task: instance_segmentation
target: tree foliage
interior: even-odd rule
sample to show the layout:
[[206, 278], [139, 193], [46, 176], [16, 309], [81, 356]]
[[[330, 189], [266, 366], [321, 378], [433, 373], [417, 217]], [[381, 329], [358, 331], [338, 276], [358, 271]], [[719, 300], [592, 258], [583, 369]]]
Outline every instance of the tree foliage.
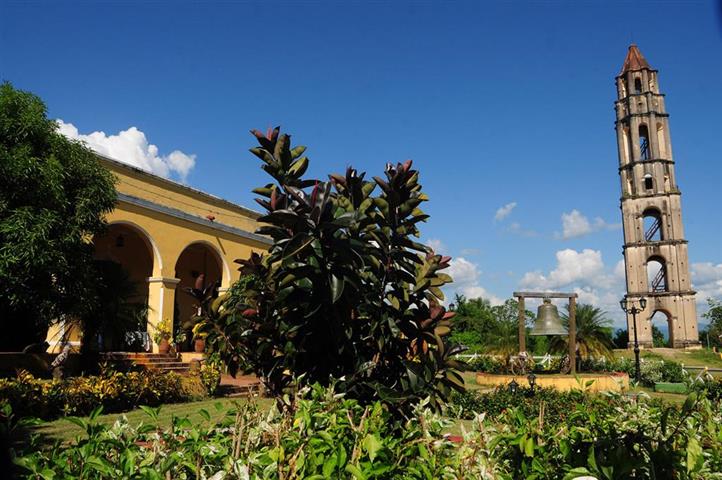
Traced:
[[441, 271], [448, 267], [450, 258], [435, 254], [412, 238], [419, 236], [418, 224], [429, 218], [419, 207], [427, 198], [418, 182], [419, 172], [413, 169], [411, 161], [386, 166], [384, 177], [374, 177], [372, 182], [349, 166], [344, 174], [332, 174], [327, 181], [304, 178], [309, 162], [303, 146], [292, 148], [289, 135], [280, 135], [278, 128], [265, 134], [253, 131], [260, 145], [250, 151], [264, 162], [262, 167], [274, 181], [253, 191], [261, 197], [256, 200], [266, 210], [259, 233], [267, 235], [274, 241], [267, 254], [237, 261], [247, 279], [244, 300], [231, 309], [217, 301], [215, 319], [204, 324], [208, 346], [221, 354], [233, 372], [244, 361], [262, 378], [271, 392], [278, 397], [292, 383], [318, 383], [326, 385], [337, 378], [337, 388], [365, 402], [380, 398], [402, 412], [429, 394], [437, 407], [452, 389], [463, 389], [463, 380], [457, 371], [465, 366], [450, 357], [460, 350], [446, 344], [453, 312], [445, 311], [441, 287], [452, 279]]
[[[96, 260], [94, 264], [95, 285], [92, 290], [95, 299], [82, 315], [69, 321], [77, 324], [83, 333], [81, 351], [86, 354], [99, 352], [104, 350], [117, 351], [140, 351], [143, 346], [142, 338], [137, 334], [141, 331], [145, 330], [148, 312], [147, 298], [139, 294], [137, 283], [132, 280], [126, 270], [118, 263], [106, 260]], [[99, 343], [98, 333], [102, 333], [102, 343]]]
[[[474, 351], [482, 353], [490, 353], [507, 356], [518, 353], [519, 349], [518, 328], [518, 301], [514, 299], [507, 299], [503, 304], [492, 306], [489, 300], [481, 298], [468, 299], [462, 295], [457, 295], [455, 299], [456, 312], [457, 316], [453, 319], [454, 329], [452, 339], [460, 342]], [[538, 337], [531, 337], [527, 335], [527, 349], [535, 353], [538, 348], [544, 349], [546, 343]], [[525, 319], [528, 326], [535, 317], [531, 311], [525, 309]]]
[[1, 349], [15, 349], [42, 338], [45, 327], [60, 316], [80, 314], [91, 302], [93, 281], [92, 248], [89, 239], [104, 228], [104, 214], [112, 210], [115, 199], [114, 180], [111, 174], [100, 165], [94, 153], [79, 142], [70, 140], [58, 133], [56, 123], [47, 118], [45, 105], [36, 95], [15, 89], [8, 82], [0, 85], [0, 284], [4, 287], [0, 299], [0, 321], [6, 333], [0, 343]]
[[[576, 343], [582, 359], [606, 357], [611, 358], [613, 353], [614, 343], [612, 337], [612, 321], [606, 317], [606, 312], [597, 307], [587, 304], [579, 304], [576, 308]], [[551, 338], [550, 347], [553, 351], [564, 353], [568, 352], [568, 336], [556, 336]], [[560, 315], [563, 324], [567, 329], [569, 326], [569, 313], [568, 310]]]
[[710, 322], [706, 329], [700, 335], [700, 339], [705, 346], [708, 340], [710, 346], [722, 347], [722, 301], [712, 298], [707, 299], [709, 309], [702, 316]]

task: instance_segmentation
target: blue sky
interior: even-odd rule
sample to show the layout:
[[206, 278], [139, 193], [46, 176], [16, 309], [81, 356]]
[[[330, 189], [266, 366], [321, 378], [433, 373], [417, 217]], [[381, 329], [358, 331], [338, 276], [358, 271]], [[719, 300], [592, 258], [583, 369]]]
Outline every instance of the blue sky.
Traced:
[[695, 288], [700, 291], [700, 313], [705, 312], [703, 296], [722, 296], [722, 220], [719, 187], [722, 182], [722, 119], [722, 27], [719, 3], [708, 2], [230, 2], [20, 2], [0, 0], [0, 77], [45, 99], [51, 117], [63, 120], [65, 133], [83, 137], [121, 158], [252, 208], [251, 189], [267, 181], [247, 149], [254, 144], [247, 130], [279, 125], [310, 150], [311, 174], [320, 177], [351, 165], [377, 176], [386, 163], [414, 159], [431, 200], [425, 208], [433, 217], [423, 227], [424, 239], [455, 258], [456, 290], [502, 300], [519, 288], [581, 289], [582, 299], [603, 306], [619, 324], [622, 318], [616, 302], [624, 292], [618, 269], [622, 244], [613, 103], [615, 96], [614, 80], [632, 40], [660, 73], [660, 86], [666, 98]]

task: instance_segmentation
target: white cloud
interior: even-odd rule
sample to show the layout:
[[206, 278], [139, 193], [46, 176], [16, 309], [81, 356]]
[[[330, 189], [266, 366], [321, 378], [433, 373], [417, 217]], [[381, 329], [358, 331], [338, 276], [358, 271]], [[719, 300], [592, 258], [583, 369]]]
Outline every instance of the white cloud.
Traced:
[[698, 303], [706, 305], [707, 298], [722, 298], [722, 263], [718, 264], [714, 264], [710, 262], [691, 263], [691, 275], [693, 287], [697, 292], [696, 298]]
[[562, 238], [565, 239], [586, 235], [592, 232], [592, 228], [587, 218], [576, 209], [568, 213], [563, 213], [561, 217], [562, 219], [562, 225], [563, 229]]
[[604, 270], [604, 265], [600, 251], [588, 249], [578, 252], [572, 249], [566, 249], [556, 252], [557, 266], [546, 276], [539, 271], [527, 272], [521, 280], [522, 287], [532, 287], [540, 289], [550, 289], [557, 288], [577, 282], [587, 285], [592, 285], [601, 281], [608, 284]]
[[534, 230], [528, 229], [523, 228], [518, 222], [512, 222], [506, 229], [508, 232], [519, 235], [525, 237], [536, 237], [540, 234]]
[[606, 311], [609, 318], [614, 320], [615, 327], [619, 328], [624, 326], [624, 317], [617, 303], [624, 293], [624, 261], [617, 262], [613, 268], [609, 269], [604, 264], [601, 252], [597, 250], [589, 249], [578, 251], [571, 249], [565, 249], [556, 252], [556, 267], [547, 273], [538, 270], [525, 273], [520, 282], [520, 287], [526, 290], [547, 291], [567, 291], [577, 293], [579, 302], [591, 304]]
[[188, 154], [176, 149], [167, 155], [159, 155], [159, 150], [156, 145], [149, 143], [145, 133], [133, 126], [114, 135], [108, 135], [104, 132], [98, 131], [87, 134], [80, 134], [77, 128], [72, 123], [66, 123], [62, 120], [58, 119], [59, 132], [69, 138], [83, 141], [93, 150], [103, 155], [164, 177], [169, 177], [173, 174], [177, 175], [184, 182], [188, 174], [195, 165], [196, 154]]
[[587, 217], [574, 208], [570, 213], [562, 213], [561, 217], [563, 230], [561, 235], [557, 234], [557, 238], [568, 239], [587, 235], [593, 232], [603, 230], [613, 230], [621, 228], [621, 224], [608, 223], [599, 217], [595, 218], [592, 224]]
[[489, 292], [479, 284], [479, 278], [481, 274], [477, 264], [471, 262], [462, 257], [458, 257], [451, 260], [449, 268], [445, 272], [453, 278], [454, 282], [447, 286], [447, 290], [457, 293], [462, 294], [468, 298], [477, 298], [481, 297], [489, 300], [492, 305], [499, 305], [503, 303], [503, 299]]
[[450, 265], [446, 272], [454, 279], [454, 283], [458, 285], [463, 285], [476, 283], [481, 273], [477, 265], [467, 260], [463, 257], [456, 257], [451, 260]]
[[444, 253], [447, 251], [446, 245], [444, 244], [442, 240], [438, 239], [428, 239], [425, 243], [425, 244], [433, 249], [435, 253], [439, 254]]
[[516, 206], [518, 202], [511, 202], [499, 208], [496, 212], [494, 218], [495, 221], [499, 221], [502, 220], [511, 214], [513, 210]]
[[625, 267], [626, 269], [624, 259], [618, 261], [614, 268], [614, 271], [613, 271], [615, 279], [624, 281], [625, 279], [626, 281]]

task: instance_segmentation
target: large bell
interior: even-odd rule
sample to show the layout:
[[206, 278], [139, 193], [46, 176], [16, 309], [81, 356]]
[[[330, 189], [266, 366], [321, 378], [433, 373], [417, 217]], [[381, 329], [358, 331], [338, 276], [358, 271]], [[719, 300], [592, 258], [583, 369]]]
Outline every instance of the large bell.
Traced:
[[544, 298], [542, 305], [538, 306], [538, 311], [534, 326], [529, 335], [533, 336], [560, 335], [567, 335], [568, 331], [562, 324], [558, 312], [557, 307], [551, 303], [550, 299]]

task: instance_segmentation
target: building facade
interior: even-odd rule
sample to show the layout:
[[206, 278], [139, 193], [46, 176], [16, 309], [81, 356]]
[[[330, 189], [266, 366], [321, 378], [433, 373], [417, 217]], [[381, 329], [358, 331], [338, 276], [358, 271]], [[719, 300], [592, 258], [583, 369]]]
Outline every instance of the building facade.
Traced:
[[[233, 260], [249, 257], [252, 251], [265, 251], [271, 243], [268, 238], [254, 233], [258, 225], [256, 220], [261, 214], [222, 199], [116, 161], [100, 157], [101, 162], [117, 177], [118, 200], [115, 209], [107, 216], [108, 228], [103, 235], [93, 238], [96, 259], [119, 263], [137, 287], [137, 299], [148, 304], [147, 338], [152, 339], [156, 327], [163, 320], [176, 325], [194, 314], [195, 299], [181, 290], [193, 286], [197, 277], [203, 273], [206, 284], [219, 280], [222, 293], [240, 276]], [[48, 332], [48, 342], [57, 350], [62, 343], [69, 340], [73, 344], [79, 344], [81, 332], [66, 331], [64, 324], [58, 324]], [[152, 349], [157, 350], [157, 345], [152, 344]]]
[[[646, 309], [636, 316], [636, 327], [640, 346], [653, 347], [652, 320], [660, 315], [666, 318], [669, 334], [669, 345], [679, 349], [699, 345], [695, 298], [689, 272], [688, 243], [684, 235], [681, 206], [681, 194], [676, 181], [670, 134], [669, 115], [666, 111], [664, 95], [659, 88], [658, 71], [652, 68], [635, 45], [631, 45], [620, 73], [616, 78], [617, 98], [615, 105], [621, 191], [621, 203], [624, 237], [624, 257], [626, 278], [627, 298], [631, 300], [647, 299]], [[635, 326], [632, 314], [627, 314], [627, 324], [631, 343]]]

